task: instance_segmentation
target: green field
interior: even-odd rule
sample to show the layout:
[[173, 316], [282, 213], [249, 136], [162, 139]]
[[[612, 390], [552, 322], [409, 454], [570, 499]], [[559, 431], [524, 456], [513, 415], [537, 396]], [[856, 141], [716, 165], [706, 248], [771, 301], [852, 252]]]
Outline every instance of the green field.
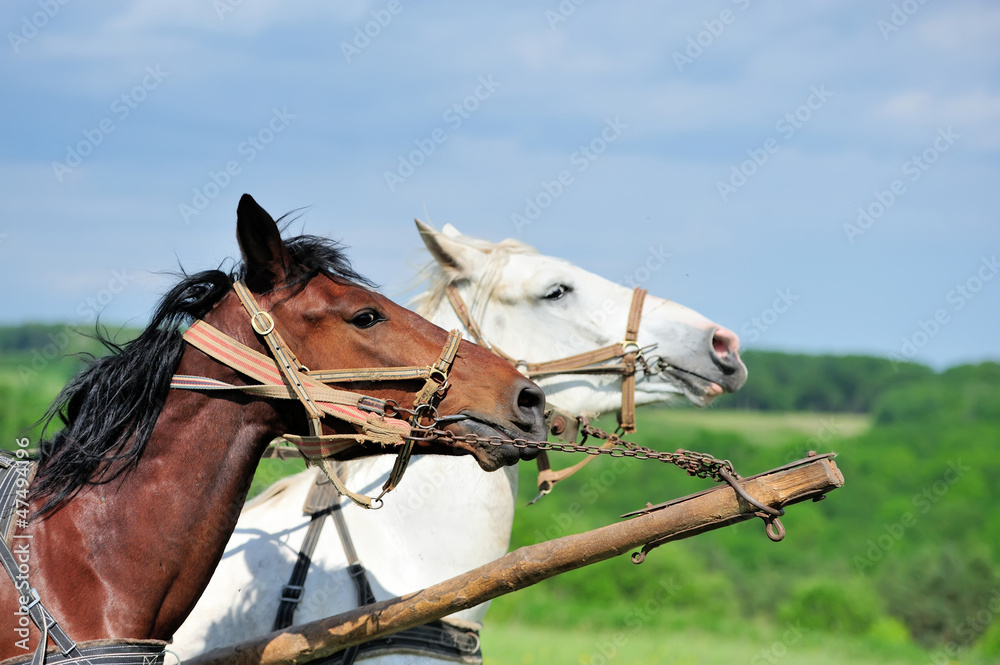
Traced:
[[791, 412], [771, 412], [713, 409], [702, 410], [686, 409], [642, 409], [643, 429], [654, 428], [664, 441], [659, 447], [664, 449], [675, 440], [683, 441], [692, 439], [700, 429], [740, 435], [749, 443], [761, 446], [777, 446], [806, 437], [818, 446], [828, 445], [840, 439], [862, 434], [870, 428], [872, 419], [868, 414], [845, 413]]
[[927, 665], [928, 653], [911, 646], [898, 645], [890, 647], [864, 639], [848, 639], [796, 630], [792, 627], [778, 630], [768, 628], [748, 629], [742, 626], [737, 633], [724, 634], [695, 627], [677, 631], [649, 629], [609, 631], [572, 629], [546, 630], [537, 626], [514, 623], [500, 624], [488, 621], [481, 637], [485, 665], [601, 665], [607, 663], [618, 665], [731, 665], [737, 663], [768, 665], [780, 662], [815, 665]]
[[[658, 548], [639, 567], [622, 557], [562, 575], [493, 602], [483, 639], [488, 663], [573, 663], [581, 665], [656, 663], [984, 663], [1000, 663], [1000, 528], [1000, 455], [1000, 363], [961, 366], [939, 373], [918, 365], [895, 365], [881, 358], [746, 353], [752, 383], [737, 395], [721, 397], [711, 410], [640, 408], [639, 431], [628, 439], [659, 450], [691, 449], [730, 460], [742, 475], [756, 474], [804, 456], [809, 450], [834, 451], [847, 483], [822, 502], [792, 506], [783, 520], [789, 534], [781, 544], [767, 541], [758, 519]], [[511, 539], [513, 548], [614, 523], [625, 512], [697, 491], [713, 484], [658, 462], [615, 460], [603, 457], [531, 508], [524, 506], [535, 494], [533, 465], [521, 464], [519, 505]], [[56, 357], [61, 353], [100, 351], [99, 345], [59, 325], [0, 329], [0, 445], [11, 449], [20, 435], [37, 442], [38, 430], [32, 425], [81, 361]], [[262, 461], [252, 491], [303, 468], [301, 462]], [[552, 459], [556, 468], [571, 464], [575, 457], [560, 454]]]

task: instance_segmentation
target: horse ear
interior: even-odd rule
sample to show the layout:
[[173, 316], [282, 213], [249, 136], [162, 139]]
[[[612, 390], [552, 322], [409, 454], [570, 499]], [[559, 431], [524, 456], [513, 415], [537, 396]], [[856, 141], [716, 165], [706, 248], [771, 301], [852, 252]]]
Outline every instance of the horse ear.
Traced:
[[444, 235], [455, 238], [459, 238], [462, 234], [456, 227], [449, 223], [447, 223], [442, 227], [441, 231]]
[[422, 239], [428, 249], [441, 268], [454, 277], [460, 277], [471, 278], [484, 253], [480, 250], [458, 240], [450, 233], [438, 231], [416, 218], [415, 222]]
[[237, 237], [246, 269], [246, 280], [251, 289], [259, 292], [268, 290], [285, 282], [291, 262], [291, 258], [280, 236], [280, 232], [275, 221], [249, 194], [244, 194], [239, 201], [237, 212]]

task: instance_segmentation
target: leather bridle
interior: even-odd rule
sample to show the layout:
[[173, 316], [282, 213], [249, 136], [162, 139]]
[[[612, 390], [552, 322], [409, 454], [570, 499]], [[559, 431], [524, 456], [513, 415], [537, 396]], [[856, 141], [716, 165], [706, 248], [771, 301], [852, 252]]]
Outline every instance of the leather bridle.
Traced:
[[[445, 293], [455, 313], [476, 342], [511, 363], [530, 379], [563, 374], [620, 374], [622, 378], [622, 405], [618, 418], [621, 432], [634, 432], [636, 428], [635, 417], [635, 392], [637, 363], [648, 373], [651, 371], [642, 352], [653, 349], [655, 345], [643, 349], [636, 343], [642, 310], [647, 290], [638, 287], [634, 289], [623, 340], [594, 350], [555, 360], [531, 363], [517, 359], [487, 341], [453, 281], [445, 287]], [[596, 456], [588, 456], [573, 466], [556, 471], [552, 469], [546, 451], [541, 451], [537, 458], [539, 495], [535, 500], [550, 492], [556, 483], [569, 477], [591, 462]], [[577, 417], [550, 406], [547, 421], [554, 416], [564, 420]], [[607, 441], [602, 447], [613, 447], [613, 441]], [[553, 423], [547, 422], [547, 426], [551, 429]]]
[[[462, 336], [459, 330], [452, 330], [438, 360], [431, 366], [382, 367], [312, 371], [302, 365], [278, 332], [272, 315], [260, 308], [242, 279], [234, 283], [234, 290], [249, 315], [253, 331], [264, 340], [272, 355], [268, 356], [251, 349], [202, 320], [195, 321], [182, 336], [184, 340], [219, 362], [256, 381], [255, 385], [235, 385], [207, 377], [174, 375], [170, 388], [210, 392], [233, 390], [268, 398], [298, 400], [305, 409], [309, 425], [309, 436], [283, 434], [280, 438], [294, 444], [309, 465], [320, 466], [339, 492], [364, 508], [381, 508], [381, 497], [396, 487], [404, 474], [413, 449], [412, 430], [420, 427], [424, 417], [438, 421], [435, 404], [447, 391], [448, 379]], [[386, 446], [399, 446], [397, 459], [379, 497], [373, 498], [349, 490], [332, 468], [329, 459], [334, 455], [366, 441]], [[363, 381], [401, 381], [422, 379], [426, 382], [416, 395], [413, 409], [402, 409], [394, 401], [332, 388], [324, 382]], [[357, 433], [326, 435], [322, 434], [322, 420], [325, 416], [350, 423]], [[404, 413], [412, 415], [409, 421], [394, 417]]]
[[[634, 289], [624, 337], [622, 341], [590, 351], [554, 360], [530, 363], [511, 356], [486, 340], [479, 326], [475, 321], [454, 283], [445, 286], [445, 292], [457, 316], [478, 344], [492, 351], [512, 364], [527, 377], [532, 379], [561, 374], [622, 374], [622, 408], [619, 422], [622, 432], [635, 432], [635, 376], [637, 363], [644, 363], [643, 349], [636, 343], [643, 305], [648, 290], [638, 287]], [[617, 361], [609, 365], [607, 361]]]

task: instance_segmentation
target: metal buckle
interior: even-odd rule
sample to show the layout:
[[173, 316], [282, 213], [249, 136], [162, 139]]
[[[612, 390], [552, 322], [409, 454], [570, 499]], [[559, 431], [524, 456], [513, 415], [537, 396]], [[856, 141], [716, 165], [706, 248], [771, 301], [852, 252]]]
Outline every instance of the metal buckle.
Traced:
[[[268, 335], [274, 330], [275, 324], [273, 319], [269, 313], [259, 310], [251, 317], [251, 325], [256, 332], [261, 335]], [[264, 329], [258, 326], [258, 317], [261, 317], [265, 323]]]
[[[643, 349], [638, 345], [637, 341], [629, 340], [622, 340], [620, 343], [622, 354], [635, 353], [637, 359], [643, 356]], [[633, 346], [635, 350], [632, 350]]]
[[428, 379], [432, 380], [439, 384], [443, 385], [447, 385], [447, 374], [445, 371], [435, 367], [428, 367]]
[[283, 586], [280, 598], [281, 601], [297, 604], [301, 602], [303, 595], [304, 587], [300, 585], [289, 585], [287, 584]]
[[30, 610], [41, 602], [39, 594], [35, 588], [30, 588], [29, 592], [31, 596], [34, 600], [24, 607], [24, 612], [30, 612]]

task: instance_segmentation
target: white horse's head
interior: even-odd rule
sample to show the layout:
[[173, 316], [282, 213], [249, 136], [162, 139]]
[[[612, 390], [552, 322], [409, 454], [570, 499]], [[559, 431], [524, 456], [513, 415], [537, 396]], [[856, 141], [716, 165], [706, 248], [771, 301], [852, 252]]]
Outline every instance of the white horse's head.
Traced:
[[[435, 261], [424, 271], [432, 286], [413, 302], [418, 313], [446, 327], [463, 327], [444, 292], [447, 284], [455, 284], [487, 341], [512, 357], [531, 363], [559, 359], [623, 341], [634, 290], [586, 271], [566, 261], [542, 255], [516, 239], [493, 243], [464, 236], [449, 224], [439, 232], [418, 220], [416, 225]], [[746, 381], [747, 371], [739, 355], [738, 335], [677, 302], [649, 295], [645, 300], [637, 339], [654, 372], [639, 371], [636, 383], [635, 404], [672, 401], [683, 396], [701, 407], [710, 404], [720, 393], [737, 391]], [[621, 407], [621, 378], [614, 375], [576, 374], [536, 378], [551, 402], [576, 413], [604, 413]]]

